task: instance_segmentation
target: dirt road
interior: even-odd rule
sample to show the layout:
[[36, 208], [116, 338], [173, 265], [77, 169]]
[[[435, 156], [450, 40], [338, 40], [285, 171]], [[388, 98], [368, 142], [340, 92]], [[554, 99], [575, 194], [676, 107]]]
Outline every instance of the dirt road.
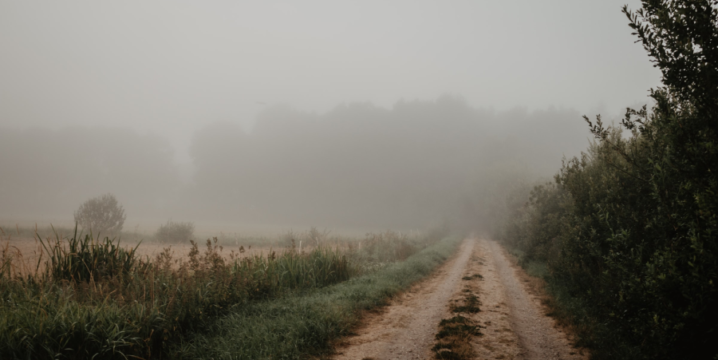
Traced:
[[479, 359], [581, 359], [588, 358], [572, 347], [566, 335], [556, 328], [552, 319], [544, 315], [539, 299], [527, 291], [516, 268], [509, 261], [500, 246], [493, 241], [468, 239], [462, 243], [457, 254], [428, 278], [393, 299], [389, 305], [375, 313], [367, 314], [353, 337], [346, 338], [337, 348], [336, 360], [389, 359], [433, 359], [436, 355], [431, 351], [441, 320], [457, 315], [454, 305], [469, 293], [475, 293], [479, 299], [481, 312], [463, 315], [479, 326], [481, 334], [469, 340], [471, 357]]

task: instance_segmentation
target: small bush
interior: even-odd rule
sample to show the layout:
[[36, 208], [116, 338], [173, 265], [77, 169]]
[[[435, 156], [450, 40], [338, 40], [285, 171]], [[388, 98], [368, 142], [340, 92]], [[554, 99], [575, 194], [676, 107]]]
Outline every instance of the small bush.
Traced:
[[83, 203], [74, 214], [75, 222], [84, 229], [92, 232], [96, 234], [106, 233], [118, 234], [122, 229], [125, 219], [124, 209], [118, 202], [114, 195], [110, 194], [106, 194], [101, 196], [90, 199]]
[[194, 236], [194, 224], [190, 222], [177, 222], [169, 221], [165, 224], [160, 226], [155, 235], [158, 241], [162, 243], [188, 243]]

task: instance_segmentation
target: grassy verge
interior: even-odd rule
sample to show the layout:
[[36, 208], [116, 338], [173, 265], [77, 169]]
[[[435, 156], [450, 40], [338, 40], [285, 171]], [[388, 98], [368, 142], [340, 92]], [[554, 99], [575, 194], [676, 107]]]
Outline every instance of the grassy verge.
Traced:
[[193, 334], [175, 348], [174, 357], [189, 359], [297, 359], [328, 354], [331, 350], [331, 341], [349, 333], [357, 321], [361, 312], [386, 303], [388, 298], [426, 276], [454, 252], [461, 239], [453, 237], [444, 239], [409, 257], [405, 261], [388, 265], [372, 273], [351, 279], [345, 282], [299, 295], [237, 308], [208, 328]]
[[640, 347], [631, 346], [619, 332], [609, 326], [596, 315], [592, 313], [591, 308], [586, 302], [570, 293], [568, 285], [552, 275], [546, 262], [533, 260], [527, 261], [523, 258], [524, 253], [519, 250], [508, 248], [509, 253], [515, 257], [518, 263], [526, 272], [530, 276], [544, 280], [543, 289], [547, 295], [542, 302], [550, 309], [548, 315], [555, 318], [557, 322], [570, 331], [576, 338], [576, 346], [586, 348], [591, 351], [591, 360], [635, 359], [641, 357]]
[[359, 275], [384, 269], [436, 241], [429, 236], [410, 238], [387, 232], [351, 242], [342, 248], [317, 245], [307, 252], [293, 246], [278, 252], [271, 251], [264, 255], [242, 255], [242, 248], [224, 257], [216, 240], [208, 240], [204, 252], [194, 242], [186, 257], [174, 258], [169, 248], [154, 258], [137, 258], [135, 248], [125, 248], [109, 238], [101, 241], [75, 233], [70, 239], [57, 235], [55, 239], [42, 241], [43, 254], [38, 260], [34, 272], [18, 271], [17, 260], [22, 258], [20, 251], [7, 244], [0, 249], [0, 359], [30, 358], [35, 359], [86, 359], [169, 358], [169, 351], [185, 333], [208, 327], [219, 317], [244, 306], [338, 283]]

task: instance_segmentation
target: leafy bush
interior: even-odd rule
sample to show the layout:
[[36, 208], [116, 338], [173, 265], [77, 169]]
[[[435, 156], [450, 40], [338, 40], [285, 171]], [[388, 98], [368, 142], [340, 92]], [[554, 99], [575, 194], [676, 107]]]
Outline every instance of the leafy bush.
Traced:
[[[571, 195], [556, 183], [545, 183], [534, 187], [529, 193], [523, 204], [512, 209], [506, 222], [497, 237], [507, 245], [522, 252], [521, 263], [526, 264], [533, 261], [549, 262], [556, 259], [560, 251], [564, 240], [568, 234], [569, 225], [567, 216], [571, 213], [573, 203]], [[519, 189], [518, 193], [525, 193], [524, 189]]]
[[[514, 229], [505, 231], [504, 238], [522, 248], [530, 257], [548, 260], [554, 283], [562, 284], [587, 307], [592, 317], [611, 330], [612, 334], [593, 343], [596, 358], [668, 359], [681, 358], [712, 359], [718, 356], [715, 340], [718, 329], [718, 202], [718, 98], [718, 13], [712, 1], [643, 1], [643, 8], [634, 14], [623, 7], [631, 26], [663, 75], [664, 87], [650, 91], [656, 105], [651, 109], [628, 109], [621, 124], [632, 136], [623, 139], [620, 128], [604, 126], [599, 115], [595, 123], [585, 118], [598, 141], [586, 153], [565, 163], [552, 186], [536, 188], [525, 218], [513, 221]], [[610, 341], [621, 342], [621, 354], [612, 346], [606, 346]]]
[[101, 196], [90, 199], [83, 203], [74, 214], [75, 222], [83, 228], [96, 234], [105, 233], [118, 234], [122, 229], [125, 219], [124, 209], [112, 194], [106, 194]]
[[194, 224], [190, 222], [177, 222], [169, 221], [165, 224], [160, 226], [160, 227], [155, 234], [156, 239], [162, 243], [187, 243], [194, 237]]

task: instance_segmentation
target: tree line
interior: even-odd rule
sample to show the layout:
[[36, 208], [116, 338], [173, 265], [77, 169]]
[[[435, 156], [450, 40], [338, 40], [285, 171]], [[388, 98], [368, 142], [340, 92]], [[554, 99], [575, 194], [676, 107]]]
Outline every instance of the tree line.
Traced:
[[248, 132], [234, 122], [215, 122], [196, 131], [189, 150], [194, 170], [189, 183], [182, 182], [168, 142], [160, 136], [141, 135], [129, 129], [75, 127], [57, 130], [33, 129], [0, 131], [0, 164], [6, 175], [0, 187], [0, 212], [7, 217], [68, 217], [86, 199], [110, 192], [125, 206], [128, 218], [153, 217], [163, 222], [170, 218], [197, 221], [207, 220], [229, 222], [396, 228], [416, 228], [447, 219], [475, 227], [478, 220], [488, 223], [493, 211], [484, 205], [508, 184], [535, 176], [547, 176], [558, 168], [561, 156], [576, 154], [585, 146], [588, 134], [578, 121], [579, 113], [573, 110], [552, 108], [531, 112], [520, 108], [508, 111], [473, 108], [458, 96], [442, 96], [435, 100], [400, 101], [389, 109], [366, 103], [343, 104], [325, 113], [304, 112], [287, 106], [273, 106], [260, 114], [253, 129]]

